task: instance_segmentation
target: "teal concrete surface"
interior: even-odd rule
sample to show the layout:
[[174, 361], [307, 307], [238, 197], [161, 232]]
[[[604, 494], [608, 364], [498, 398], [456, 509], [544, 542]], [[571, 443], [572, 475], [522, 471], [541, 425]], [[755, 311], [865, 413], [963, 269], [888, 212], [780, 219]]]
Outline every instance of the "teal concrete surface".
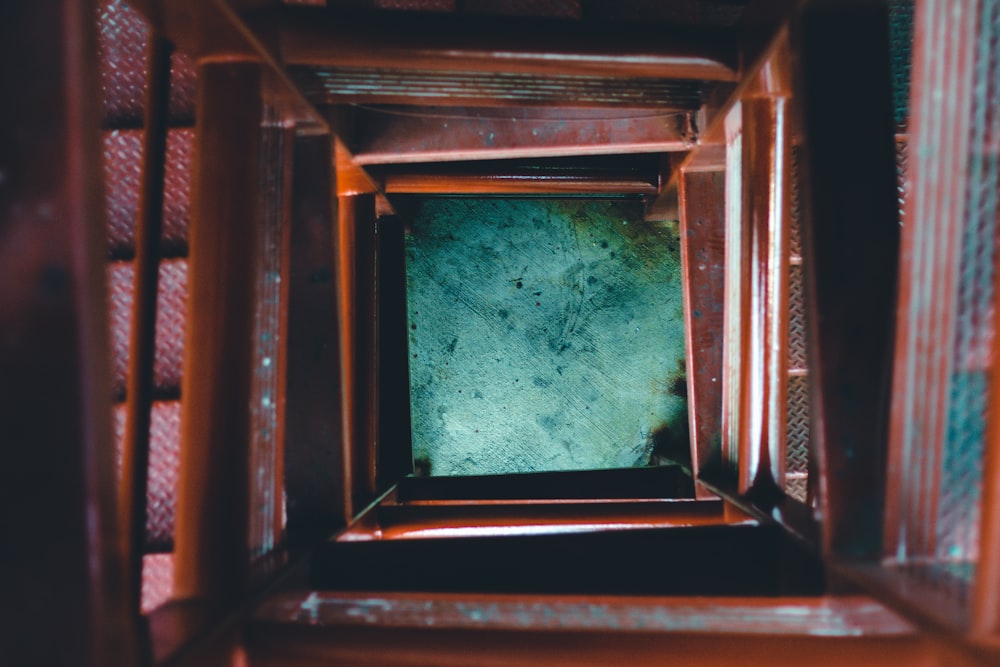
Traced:
[[407, 230], [407, 297], [413, 453], [419, 471], [435, 475], [487, 474], [638, 466], [683, 456], [688, 443], [680, 262], [677, 223], [644, 223], [641, 202], [627, 199], [429, 199], [420, 202]]

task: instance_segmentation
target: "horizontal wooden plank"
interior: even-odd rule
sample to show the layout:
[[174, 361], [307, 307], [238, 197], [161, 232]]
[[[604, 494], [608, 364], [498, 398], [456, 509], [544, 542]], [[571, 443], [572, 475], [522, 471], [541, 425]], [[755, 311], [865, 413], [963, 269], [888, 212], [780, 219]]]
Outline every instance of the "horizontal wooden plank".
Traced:
[[722, 595], [762, 595], [819, 593], [823, 590], [822, 568], [814, 555], [792, 550], [777, 527], [733, 525], [552, 534], [368, 541], [329, 542], [319, 548], [312, 561], [309, 585], [328, 590], [357, 590], [579, 594]]
[[411, 628], [498, 629], [522, 631], [572, 630], [711, 634], [845, 637], [850, 636], [904, 636], [913, 634], [913, 626], [879, 603], [865, 596], [832, 597], [720, 598], [687, 597], [565, 596], [482, 594], [342, 592], [302, 590], [279, 593], [266, 600], [253, 615], [254, 624], [293, 624], [320, 627], [357, 627], [366, 626]]
[[442, 504], [427, 502], [410, 505], [384, 504], [374, 509], [374, 522], [360, 522], [338, 537], [339, 541], [406, 539], [470, 536], [547, 534], [652, 528], [685, 527], [700, 525], [720, 525], [728, 522], [722, 500], [650, 500], [646, 501], [592, 501], [570, 502], [461, 504], [448, 501]]
[[636, 108], [624, 112], [607, 109], [555, 109], [507, 108], [503, 109], [419, 107], [382, 107], [360, 110], [356, 122], [354, 162], [364, 165], [495, 159], [509, 159], [684, 151], [694, 146], [691, 112], [662, 112]]
[[377, 14], [334, 15], [320, 9], [285, 7], [280, 20], [281, 48], [286, 64], [334, 67], [359, 67], [523, 74], [661, 78], [730, 81], [736, 80], [737, 59], [735, 34], [731, 29], [604, 24], [594, 25], [573, 22], [534, 20], [528, 22], [498, 17], [444, 16], [391, 13]]

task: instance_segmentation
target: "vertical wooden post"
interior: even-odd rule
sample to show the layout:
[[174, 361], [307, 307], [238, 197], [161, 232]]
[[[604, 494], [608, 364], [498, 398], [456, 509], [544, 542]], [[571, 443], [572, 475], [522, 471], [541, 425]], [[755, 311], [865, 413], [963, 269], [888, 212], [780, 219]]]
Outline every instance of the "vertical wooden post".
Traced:
[[307, 544], [327, 536], [348, 520], [345, 460], [341, 453], [343, 436], [338, 299], [334, 247], [337, 216], [331, 136], [302, 136], [296, 139], [293, 178], [293, 211], [289, 241], [290, 245], [285, 427], [285, 474], [288, 499], [288, 539], [295, 544]]
[[255, 254], [257, 249], [259, 167], [258, 158], [262, 112], [260, 66], [253, 62], [209, 62], [199, 64], [196, 151], [189, 259], [189, 296], [182, 392], [182, 430], [175, 545], [177, 597], [233, 598], [245, 591], [248, 568], [250, 411]]
[[696, 478], [703, 467], [716, 467], [721, 463], [724, 305], [725, 287], [725, 235], [726, 221], [725, 192], [726, 182], [724, 165], [718, 171], [683, 172], [679, 185], [681, 249], [684, 290], [689, 419], [691, 424], [692, 472]]
[[[812, 457], [816, 459], [820, 473], [818, 492], [825, 551], [856, 558], [880, 558], [886, 458], [900, 228], [897, 219], [896, 176], [887, 17], [884, 5], [878, 2], [846, 3], [810, 3], [804, 8], [799, 29], [793, 33], [798, 58], [807, 168], [802, 190], [802, 233], [810, 359]], [[859, 100], [865, 102], [865, 122], [845, 123], [857, 111]], [[851, 34], [850, 49], [844, 49], [844, 34]]]
[[375, 492], [375, 402], [374, 257], [374, 196], [366, 194], [353, 194], [339, 196], [336, 255], [338, 268], [342, 390], [343, 435], [347, 497], [348, 517]]
[[748, 432], [741, 451], [740, 490], [744, 492], [759, 483], [782, 488], [784, 475], [785, 404], [787, 387], [788, 271], [788, 169], [789, 141], [784, 98], [756, 97], [743, 100], [744, 211], [750, 236], [750, 320], [749, 325], [751, 342], [748, 359], [750, 380], [746, 406], [750, 416]]
[[379, 429], [377, 479], [379, 492], [413, 471], [410, 412], [408, 337], [404, 221], [396, 217], [384, 216], [378, 219], [376, 258], [377, 292], [378, 406]]
[[1, 493], [0, 520], [5, 535], [0, 582], [0, 655], [6, 665], [134, 665], [134, 630], [128, 622], [115, 502], [114, 448], [110, 428], [110, 390], [104, 272], [106, 244], [102, 200], [94, 2], [39, 0], [0, 3], [0, 55], [7, 65], [0, 69], [0, 86], [7, 94], [0, 108], [0, 394], [0, 425], [6, 474]]

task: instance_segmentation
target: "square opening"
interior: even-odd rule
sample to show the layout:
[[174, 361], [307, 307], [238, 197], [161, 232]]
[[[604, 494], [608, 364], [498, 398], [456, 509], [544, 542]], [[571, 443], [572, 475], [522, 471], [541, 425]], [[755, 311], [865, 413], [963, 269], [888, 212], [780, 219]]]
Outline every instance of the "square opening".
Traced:
[[645, 222], [642, 199], [631, 197], [492, 197], [424, 197], [414, 202], [405, 235], [408, 345], [413, 457], [417, 475], [476, 475], [623, 468], [689, 461], [689, 448], [682, 285], [677, 222]]

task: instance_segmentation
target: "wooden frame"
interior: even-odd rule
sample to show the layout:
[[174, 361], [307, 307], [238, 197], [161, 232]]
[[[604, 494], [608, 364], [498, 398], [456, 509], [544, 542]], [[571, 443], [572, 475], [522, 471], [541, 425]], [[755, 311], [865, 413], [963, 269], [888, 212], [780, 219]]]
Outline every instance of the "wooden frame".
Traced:
[[[872, 636], [828, 641], [808, 637], [774, 619], [774, 606], [728, 601], [602, 599], [612, 610], [595, 633], [576, 599], [539, 596], [536, 619], [567, 610], [571, 631], [550, 628], [509, 641], [514, 622], [508, 600], [489, 597], [383, 595], [390, 612], [359, 629], [329, 609], [358, 609], [355, 595], [278, 598], [246, 625], [269, 581], [300, 575], [283, 547], [250, 565], [250, 515], [279, 539], [275, 497], [262, 514], [251, 499], [249, 419], [254, 243], [258, 181], [257, 159], [260, 110], [278, 100], [282, 116], [298, 121], [295, 161], [321, 166], [317, 176], [282, 168], [297, 190], [282, 201], [282, 215], [294, 221], [282, 241], [282, 256], [307, 261], [323, 287], [308, 295], [302, 275], [287, 267], [287, 336], [334, 336], [335, 347], [311, 373], [310, 355], [287, 348], [286, 432], [321, 439], [329, 428], [343, 433], [333, 461], [316, 473], [290, 440], [288, 469], [257, 460], [269, 480], [334, 482], [314, 499], [321, 521], [296, 535], [304, 545], [357, 518], [365, 504], [406, 471], [404, 449], [380, 449], [388, 418], [375, 388], [393, 375], [383, 362], [392, 355], [376, 323], [400, 305], [372, 285], [383, 243], [375, 206], [389, 185], [362, 168], [341, 118], [334, 119], [335, 137], [285, 74], [275, 54], [279, 31], [260, 30], [254, 3], [166, 3], [138, 2], [168, 36], [198, 55], [201, 78], [197, 209], [192, 231], [192, 304], [184, 396], [186, 418], [177, 546], [179, 596], [149, 619], [153, 643], [126, 657], [235, 661], [242, 627], [264, 629], [246, 644], [250, 663], [283, 664], [276, 648], [296, 639], [294, 659], [363, 658], [364, 642], [383, 642], [373, 659], [452, 659], [462, 649], [484, 659], [602, 661], [632, 645], [639, 660], [658, 661], [671, 650], [694, 665], [740, 654], [749, 661], [801, 660], [788, 649], [822, 653], [822, 660], [885, 661], [885, 652], [907, 664], [932, 663], [936, 656], [982, 665], [996, 658], [1000, 537], [997, 484], [988, 486], [982, 503], [983, 569], [959, 626], [936, 617], [936, 598], [915, 596], [877, 564], [895, 535], [896, 505], [882, 522], [885, 473], [894, 289], [899, 245], [885, 103], [884, 24], [878, 3], [805, 3], [800, 16], [789, 9], [759, 54], [754, 46], [731, 101], [712, 112], [696, 150], [660, 183], [633, 180], [626, 186], [668, 199], [678, 193], [685, 232], [686, 310], [691, 341], [719, 330], [719, 318], [695, 326], [697, 306], [719, 298], [719, 226], [697, 234], [699, 217], [719, 217], [719, 201], [707, 202], [697, 189], [724, 190], [725, 117], [740, 117], [739, 179], [731, 157], [727, 173], [743, 211], [730, 222], [741, 232], [735, 309], [739, 346], [724, 359], [718, 346], [692, 376], [693, 458], [700, 485], [690, 507], [649, 498], [598, 497], [587, 499], [436, 498], [400, 503], [401, 486], [381, 498], [347, 530], [343, 554], [370, 578], [416, 553], [430, 565], [441, 589], [453, 578], [441, 545], [502, 565], [505, 555], [537, 554], [552, 577], [522, 585], [558, 587], [561, 564], [553, 554], [587, 554], [602, 563], [626, 548], [686, 546], [675, 563], [703, 555], [717, 582], [747, 582], [737, 576], [759, 565], [788, 585], [818, 586], [820, 552], [832, 567], [831, 587], [858, 582], [942, 637], [926, 644], [880, 606], [862, 625]], [[38, 452], [17, 450], [15, 460], [31, 471], [60, 443], [71, 453], [59, 469], [64, 487], [14, 487], [40, 504], [34, 513], [11, 524], [21, 540], [58, 547], [43, 520], [65, 529], [75, 566], [66, 572], [25, 563], [28, 573], [58, 575], [58, 597], [44, 593], [69, 650], [89, 664], [107, 663], [113, 637], [140, 637], [136, 615], [119, 613], [129, 594], [116, 595], [120, 571], [114, 544], [127, 542], [134, 585], [136, 536], [116, 536], [111, 512], [110, 454], [100, 397], [102, 355], [93, 190], [85, 183], [94, 155], [83, 138], [93, 110], [80, 86], [85, 13], [62, 3], [47, 2], [24, 14], [39, 33], [44, 10], [60, 18], [58, 47], [40, 55], [31, 43], [10, 42], [55, 71], [64, 105], [50, 120], [64, 133], [36, 132], [47, 154], [67, 158], [53, 188], [32, 185], [13, 203], [48, 204], [70, 223], [68, 235], [43, 205], [30, 220], [6, 199], [0, 202], [42, 253], [26, 254], [0, 268], [40, 273], [52, 297], [27, 303], [15, 330], [40, 341], [0, 355], [29, 398], [45, 393], [67, 418], [43, 425]], [[816, 506], [823, 523], [814, 522], [811, 508], [783, 497], [781, 399], [787, 378], [780, 353], [785, 333], [788, 149], [791, 133], [786, 117], [792, 52], [796, 57], [806, 155], [804, 260], [809, 308]], [[557, 43], [556, 65], [518, 43], [503, 53], [526, 75], [587, 73], [623, 79], [649, 70], [601, 43], [596, 65], [573, 65], [572, 40]], [[426, 531], [466, 526], [486, 530], [523, 524], [527, 518], [547, 527], [628, 524], [628, 530], [523, 537], [526, 553], [508, 539], [430, 541]], [[719, 52], [657, 51], [654, 65], [676, 68], [676, 75], [735, 80], [735, 62], [727, 42]], [[703, 613], [722, 641], [671, 627], [668, 636], [633, 630], [626, 621], [656, 610], [671, 624], [684, 614]], [[490, 70], [477, 50], [461, 42], [455, 49], [432, 49], [413, 64], [388, 45], [378, 62], [449, 70], [464, 58]], [[14, 72], [11, 87], [27, 93], [11, 118], [35, 129], [23, 111], [48, 101], [52, 91]], [[603, 586], [646, 592], [645, 572], [623, 571], [588, 580], [590, 604]], [[292, 60], [311, 48], [328, 64], [354, 64], [361, 56], [348, 35], [327, 52], [307, 42]], [[777, 635], [731, 644], [755, 629], [732, 622], [731, 613], [758, 613]], [[983, 480], [1000, 476], [994, 391]], [[668, 522], [705, 523], [706, 543], [685, 529], [656, 532], [642, 521], [665, 522], [659, 506], [670, 506]], [[443, 630], [424, 634], [405, 613], [413, 603], [430, 605]], [[21, 351], [72, 382], [40, 385], [19, 359]], [[838, 620], [851, 616], [850, 604], [811, 600], [790, 603], [810, 619], [831, 605]], [[873, 121], [856, 126], [840, 122], [854, 109], [847, 88], [872, 105]], [[300, 400], [328, 370], [340, 380], [324, 386], [316, 403], [331, 410], [325, 415]], [[27, 643], [42, 656], [52, 628], [32, 617]], [[753, 561], [722, 562], [725, 549], [749, 535]], [[141, 421], [134, 419], [132, 468], [142, 468]], [[698, 243], [709, 249], [708, 282], [698, 283]], [[14, 399], [6, 415], [14, 423], [38, 410]], [[146, 157], [150, 200], [155, 200], [156, 149]], [[501, 621], [479, 626], [475, 615], [501, 607]], [[309, 36], [336, 27], [292, 25], [292, 34]], [[310, 309], [328, 298], [324, 321], [308, 322]], [[726, 389], [709, 385], [736, 364]], [[0, 295], [0, 307], [22, 307], [23, 302]], [[327, 562], [319, 578], [344, 576]], [[857, 160], [857, 145], [870, 146], [870, 159]], [[850, 30], [853, 49], [837, 49]], [[851, 272], [838, 264], [852, 251]], [[131, 503], [140, 490], [124, 486]]]

